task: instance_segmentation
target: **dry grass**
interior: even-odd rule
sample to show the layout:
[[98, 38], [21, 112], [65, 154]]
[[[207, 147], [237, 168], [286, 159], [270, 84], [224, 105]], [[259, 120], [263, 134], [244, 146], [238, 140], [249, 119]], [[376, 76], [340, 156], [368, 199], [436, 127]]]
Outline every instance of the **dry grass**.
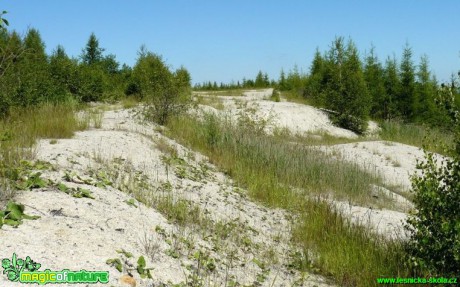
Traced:
[[198, 95], [196, 96], [195, 97], [195, 103], [198, 104], [210, 106], [218, 110], [224, 110], [225, 107], [222, 99], [216, 96], [204, 96]]

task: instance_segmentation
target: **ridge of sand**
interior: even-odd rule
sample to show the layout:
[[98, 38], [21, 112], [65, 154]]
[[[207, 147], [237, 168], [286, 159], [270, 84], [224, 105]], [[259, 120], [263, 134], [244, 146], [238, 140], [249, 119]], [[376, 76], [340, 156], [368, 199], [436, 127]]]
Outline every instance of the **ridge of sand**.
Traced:
[[[60, 139], [54, 145], [48, 140], [40, 140], [37, 149], [37, 158], [51, 163], [55, 169], [42, 171], [42, 177], [57, 183], [63, 183], [69, 188], [83, 188], [90, 191], [95, 198], [75, 198], [53, 186], [30, 191], [19, 192], [16, 201], [25, 205], [27, 214], [42, 216], [37, 220], [25, 220], [17, 229], [5, 225], [0, 231], [0, 237], [3, 244], [0, 253], [0, 258], [11, 258], [14, 251], [22, 258], [29, 256], [44, 267], [53, 270], [98, 270], [111, 272], [108, 286], [121, 286], [119, 280], [129, 267], [135, 268], [138, 256], [143, 255], [152, 271], [153, 279], [141, 279], [136, 271], [131, 271], [138, 286], [154, 286], [191, 281], [193, 276], [200, 273], [204, 281], [204, 286], [222, 286], [231, 281], [247, 284], [257, 282], [262, 286], [290, 286], [302, 279], [303, 275], [287, 267], [292, 249], [289, 245], [290, 227], [285, 211], [266, 208], [248, 200], [241, 189], [234, 187], [232, 181], [207, 162], [205, 157], [187, 149], [157, 132], [152, 125], [137, 123], [127, 110], [105, 112], [101, 129], [92, 129], [77, 133], [73, 139]], [[212, 223], [228, 229], [229, 238], [223, 238], [197, 226], [183, 226], [167, 220], [163, 214], [134, 200], [138, 208], [126, 203], [134, 197], [109, 185], [102, 187], [91, 184], [99, 180], [94, 175], [99, 172], [108, 172], [109, 168], [122, 169], [126, 167], [144, 183], [158, 188], [165, 183], [170, 184], [173, 201], [184, 199], [193, 206], [198, 206]], [[164, 158], [168, 155], [158, 149], [158, 143], [162, 140], [177, 150], [178, 157], [186, 160], [183, 167], [189, 175], [181, 177], [179, 168], [166, 164]], [[303, 286], [331, 286], [320, 276], [310, 274], [303, 279]], [[106, 263], [106, 259], [119, 258], [126, 263], [122, 273]], [[0, 275], [0, 285], [5, 286], [17, 286]], [[135, 256], [129, 259], [116, 252], [122, 249], [130, 252]], [[199, 168], [205, 176], [194, 178], [192, 173]], [[147, 240], [152, 247], [151, 256], [145, 250]], [[146, 196], [158, 196], [154, 189]], [[206, 257], [197, 259], [196, 254]], [[268, 261], [273, 256], [274, 262]]]
[[[141, 279], [136, 271], [131, 271], [138, 286], [157, 286], [161, 284], [185, 282], [198, 273], [204, 277], [204, 286], [221, 286], [232, 280], [241, 284], [251, 284], [259, 280], [260, 286], [290, 286], [299, 280], [303, 275], [287, 267], [292, 251], [289, 241], [290, 233], [289, 214], [282, 210], [266, 208], [249, 200], [244, 191], [234, 186], [232, 180], [220, 172], [201, 154], [194, 152], [163, 136], [157, 126], [136, 121], [130, 110], [105, 111], [101, 128], [78, 132], [73, 139], [60, 139], [54, 145], [48, 140], [41, 140], [37, 147], [37, 158], [51, 163], [55, 169], [43, 171], [42, 177], [75, 189], [82, 188], [90, 191], [95, 199], [75, 198], [53, 186], [30, 191], [19, 192], [16, 200], [26, 206], [26, 214], [42, 216], [39, 220], [26, 220], [16, 229], [5, 225], [0, 231], [2, 246], [0, 258], [10, 258], [14, 251], [22, 258], [29, 256], [45, 268], [56, 270], [67, 268], [71, 270], [106, 270], [110, 272], [109, 286], [120, 286], [119, 280], [127, 271], [120, 272], [105, 263], [108, 258], [119, 258], [125, 261], [124, 267], [135, 268], [137, 258], [141, 255], [145, 256], [148, 267], [152, 267], [153, 279]], [[424, 156], [418, 148], [400, 144], [381, 141], [368, 141], [357, 143], [315, 147], [320, 152], [324, 152], [341, 159], [359, 164], [363, 169], [376, 172], [392, 184], [406, 188], [410, 185], [409, 176], [416, 172], [415, 163]], [[272, 89], [258, 91], [249, 91], [238, 97], [221, 97], [225, 111], [237, 116], [244, 105], [257, 107], [256, 114], [261, 117], [276, 115], [273, 127], [286, 128], [293, 133], [325, 132], [335, 136], [354, 138], [354, 133], [333, 126], [322, 111], [308, 106], [285, 102], [276, 103], [263, 100], [271, 95]], [[200, 209], [209, 222], [207, 229], [193, 225], [184, 227], [167, 219], [156, 209], [132, 200], [133, 196], [125, 187], [130, 178], [137, 178], [139, 184], [145, 184], [145, 190], [140, 188], [147, 199], [166, 194], [175, 202], [182, 200]], [[373, 209], [332, 200], [332, 204], [354, 222], [364, 225], [377, 232], [391, 237], [404, 238], [402, 227], [406, 214], [402, 212]], [[402, 196], [377, 186], [373, 188], [376, 197], [383, 194], [393, 198], [396, 203], [411, 208], [411, 203]], [[331, 286], [322, 276], [308, 274], [302, 286]], [[102, 179], [97, 177], [98, 172], [119, 174], [112, 185], [94, 186]], [[210, 233], [216, 225], [229, 232], [227, 237]], [[1, 275], [0, 286], [18, 286]], [[134, 254], [134, 258], [128, 259], [116, 252], [123, 249]], [[165, 150], [165, 146], [178, 154], [173, 159]], [[221, 111], [212, 107], [204, 106], [219, 115]], [[200, 263], [194, 255], [206, 256]], [[203, 264], [214, 270], [205, 271]], [[265, 260], [265, 266], [260, 264], [260, 260]], [[138, 207], [128, 204], [130, 200]], [[179, 163], [168, 163], [168, 159]], [[170, 187], [165, 191], [165, 184]]]

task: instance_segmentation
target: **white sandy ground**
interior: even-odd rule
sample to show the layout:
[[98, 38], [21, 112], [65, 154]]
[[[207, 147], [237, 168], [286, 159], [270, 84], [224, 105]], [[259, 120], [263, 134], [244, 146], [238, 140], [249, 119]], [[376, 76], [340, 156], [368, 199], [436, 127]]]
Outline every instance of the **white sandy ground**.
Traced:
[[[413, 208], [412, 203], [400, 194], [407, 194], [411, 187], [411, 175], [420, 174], [416, 167], [417, 161], [424, 161], [424, 153], [420, 148], [399, 143], [386, 141], [370, 140], [376, 137], [379, 128], [375, 122], [369, 120], [368, 137], [366, 141], [346, 144], [312, 147], [335, 158], [357, 164], [364, 170], [377, 174], [383, 178], [387, 186], [393, 187], [398, 193], [393, 192], [382, 187], [372, 186], [372, 196], [390, 198], [396, 207], [404, 212], [385, 209], [381, 210], [358, 206], [346, 202], [332, 201], [333, 204], [354, 222], [364, 225], [379, 233], [392, 238], [407, 238], [403, 225], [407, 217], [406, 213]], [[245, 92], [240, 96], [227, 97], [223, 96], [208, 96], [220, 99], [225, 109], [219, 110], [209, 106], [200, 105], [204, 110], [219, 114], [230, 115], [235, 118], [244, 108], [241, 102], [247, 103], [246, 107], [254, 107], [256, 111], [255, 117], [266, 119], [272, 117], [267, 132], [272, 132], [276, 128], [286, 128], [290, 133], [308, 136], [324, 133], [337, 137], [356, 139], [357, 135], [351, 131], [334, 126], [330, 121], [326, 113], [314, 107], [285, 101], [275, 102], [267, 100], [273, 92], [272, 88], [264, 90], [253, 90]], [[442, 160], [441, 155], [435, 155], [435, 159]], [[199, 96], [206, 97], [206, 93], [201, 92]]]
[[[176, 176], [177, 170], [171, 166], [167, 167], [162, 158], [163, 154], [157, 147], [158, 140], [164, 137], [151, 126], [137, 124], [127, 111], [107, 111], [104, 116], [102, 128], [79, 132], [73, 139], [62, 139], [52, 145], [48, 139], [40, 141], [37, 148], [37, 158], [52, 163], [55, 170], [44, 171], [42, 176], [57, 183], [61, 182], [70, 187], [81, 187], [91, 191], [95, 199], [75, 198], [53, 187], [20, 192], [15, 200], [26, 206], [25, 214], [42, 216], [37, 220], [25, 220], [17, 229], [5, 225], [0, 231], [0, 258], [11, 258], [14, 251], [21, 258], [28, 256], [42, 265], [42, 269], [60, 270], [64, 269], [93, 271], [98, 270], [111, 272], [109, 286], [122, 286], [119, 280], [123, 274], [105, 263], [108, 258], [123, 258], [115, 251], [122, 249], [132, 253], [135, 257], [128, 260], [129, 264], [136, 266], [137, 258], [142, 255], [147, 259], [147, 267], [152, 267], [153, 279], [141, 279], [136, 271], [131, 271], [138, 286], [160, 286], [164, 284], [185, 282], [195, 273], [204, 271], [191, 256], [200, 250], [215, 261], [216, 270], [203, 277], [205, 286], [224, 286], [231, 280], [244, 284], [253, 284], [261, 277], [259, 286], [291, 286], [296, 282], [304, 282], [299, 286], [331, 286], [320, 276], [309, 274], [300, 274], [288, 268], [290, 227], [284, 211], [266, 208], [248, 200], [242, 190], [234, 187], [232, 181], [207, 162], [205, 157], [191, 151], [166, 138], [163, 139], [177, 149], [179, 156], [187, 160], [188, 172], [205, 167], [205, 177], [194, 180]], [[157, 187], [166, 182], [172, 183], [172, 197], [187, 199], [202, 210], [212, 221], [237, 226], [236, 234], [226, 239], [220, 239], [206, 231], [193, 226], [184, 227], [168, 222], [161, 213], [140, 203], [138, 209], [124, 202], [131, 199], [130, 195], [110, 186], [100, 188], [85, 184], [84, 180], [96, 181], [93, 171], [106, 171], [107, 167], [101, 166], [100, 162], [109, 162], [115, 159], [121, 165], [115, 169], [130, 168], [133, 174], [145, 176], [143, 180], [146, 184]], [[263, 270], [253, 259], [265, 261], [270, 253], [277, 259]], [[143, 249], [146, 236], [157, 249], [151, 257]], [[9, 282], [3, 274], [0, 278], [0, 286], [20, 286], [20, 284]], [[178, 252], [177, 259], [167, 254], [170, 249]], [[70, 183], [64, 179], [66, 173], [71, 175]], [[150, 196], [158, 196], [161, 190]], [[186, 241], [192, 243], [187, 247]]]
[[[286, 128], [293, 134], [303, 134], [312, 132], [321, 133], [326, 133], [337, 137], [352, 138], [357, 138], [356, 134], [348, 130], [336, 127], [330, 121], [325, 113], [313, 107], [285, 101], [276, 102], [266, 100], [271, 96], [273, 89], [266, 89], [264, 90], [256, 90], [244, 92], [241, 96], [234, 96], [228, 97], [222, 96], [216, 97], [222, 101], [225, 107], [224, 111], [220, 111], [208, 106], [202, 106], [205, 110], [217, 113], [222, 112], [228, 113], [235, 118], [243, 108], [238, 105], [239, 102], [243, 102], [248, 103], [247, 108], [256, 108], [256, 117], [263, 119], [271, 119], [267, 132], [271, 132], [275, 126], [279, 128]], [[202, 96], [206, 96], [206, 94], [199, 94]]]
[[[162, 135], [151, 125], [137, 123], [127, 110], [105, 112], [102, 128], [77, 133], [73, 139], [60, 139], [55, 145], [44, 139], [37, 146], [37, 158], [52, 163], [55, 170], [43, 171], [43, 177], [64, 183], [70, 187], [82, 187], [92, 191], [95, 199], [75, 198], [53, 187], [19, 193], [16, 200], [26, 206], [25, 213], [42, 217], [37, 220], [26, 220], [16, 229], [5, 225], [0, 231], [0, 258], [10, 258], [15, 251], [21, 259], [27, 256], [42, 264], [42, 269], [60, 270], [66, 268], [72, 270], [106, 270], [110, 272], [110, 286], [122, 286], [118, 280], [124, 274], [105, 264], [106, 259], [121, 257], [116, 251], [122, 248], [134, 254], [134, 259], [129, 259], [130, 264], [136, 265], [137, 258], [144, 254], [148, 267], [152, 267], [153, 280], [140, 279], [136, 271], [132, 271], [138, 286], [157, 286], [161, 283], [174, 283], [185, 282], [190, 274], [196, 273], [198, 263], [189, 256], [200, 250], [215, 260], [216, 270], [205, 276], [205, 286], [223, 286], [231, 279], [242, 284], [252, 284], [264, 271], [253, 261], [269, 258], [263, 254], [272, 253], [278, 262], [267, 263], [266, 279], [262, 280], [261, 286], [291, 286], [303, 276], [288, 267], [290, 226], [287, 214], [281, 210], [266, 208], [251, 201], [244, 195], [245, 191], [235, 187], [232, 181], [210, 164], [204, 156], [189, 150]], [[111, 163], [115, 160], [120, 164], [115, 169], [128, 168], [133, 176], [145, 176], [144, 183], [157, 188], [166, 182], [172, 183], [172, 197], [186, 199], [198, 207], [213, 221], [239, 226], [237, 230], [241, 237], [233, 235], [226, 239], [216, 239], [216, 236], [193, 226], [181, 227], [168, 221], [161, 213], [140, 203], [138, 209], [123, 202], [133, 197], [111, 186], [101, 188], [86, 184], [76, 176], [96, 181], [93, 171], [108, 170], [101, 162]], [[406, 188], [410, 185], [409, 176], [415, 172], [416, 161], [424, 156], [418, 148], [400, 144], [378, 141], [366, 141], [357, 143], [316, 148], [335, 157], [359, 164], [364, 169], [381, 174], [389, 183]], [[352, 132], [332, 126], [324, 113], [312, 107], [288, 102], [270, 102], [265, 100], [273, 91], [267, 90], [246, 92], [243, 97], [222, 97], [226, 112], [236, 116], [242, 109], [241, 104], [234, 104], [236, 99], [256, 108], [259, 116], [274, 115], [275, 126], [287, 128], [291, 133], [324, 132], [337, 136], [355, 138]], [[346, 202], [331, 202], [354, 222], [365, 225], [377, 232], [392, 237], [405, 238], [402, 226], [407, 213], [390, 210], [381, 210], [352, 205]], [[178, 168], [166, 165], [162, 158], [165, 154], [157, 146], [161, 138], [174, 148], [185, 161], [186, 173], [192, 174], [197, 171], [205, 176], [178, 177]], [[380, 187], [373, 187], [373, 195], [392, 197], [395, 203], [410, 210], [411, 204], [405, 198]], [[309, 274], [304, 276], [303, 286], [331, 286], [323, 277]], [[157, 250], [151, 258], [143, 250], [145, 237], [150, 238]], [[7, 281], [5, 276], [0, 276], [0, 286], [21, 286]], [[170, 248], [179, 251], [178, 259], [167, 254]], [[66, 173], [73, 175], [69, 183], [63, 178]], [[189, 248], [179, 238], [193, 242]], [[202, 107], [217, 113], [221, 112], [211, 107]], [[150, 196], [157, 196], [164, 191], [157, 191]], [[160, 226], [165, 232], [158, 232]]]

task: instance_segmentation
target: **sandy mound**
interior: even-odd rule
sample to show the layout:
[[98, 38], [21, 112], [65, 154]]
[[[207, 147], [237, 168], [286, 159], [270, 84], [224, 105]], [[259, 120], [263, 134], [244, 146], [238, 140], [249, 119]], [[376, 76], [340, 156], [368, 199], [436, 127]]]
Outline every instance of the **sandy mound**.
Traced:
[[[245, 191], [235, 187], [231, 179], [222, 174], [201, 154], [194, 152], [163, 136], [158, 127], [137, 121], [130, 110], [105, 111], [101, 129], [93, 129], [78, 133], [74, 138], [52, 142], [43, 139], [37, 146], [37, 158], [50, 163], [52, 167], [42, 171], [42, 178], [49, 180], [48, 187], [20, 192], [16, 201], [25, 205], [27, 214], [41, 216], [39, 220], [25, 220], [17, 229], [5, 225], [0, 231], [2, 246], [0, 258], [10, 258], [15, 251], [20, 258], [28, 256], [43, 265], [42, 269], [98, 270], [111, 272], [109, 286], [121, 286], [120, 280], [131, 281], [130, 272], [138, 286], [167, 286], [199, 280], [206, 286], [224, 286], [235, 282], [260, 286], [292, 286], [295, 282], [307, 286], [329, 286], [322, 277], [311, 274], [302, 279], [302, 275], [288, 267], [293, 258], [293, 247], [289, 245], [290, 233], [289, 215], [282, 210], [265, 208], [249, 200]], [[235, 117], [241, 113], [252, 109], [255, 116], [263, 119], [272, 118], [268, 131], [285, 127], [292, 133], [327, 133], [337, 137], [356, 138], [355, 133], [332, 126], [325, 113], [313, 107], [292, 103], [267, 101], [272, 89], [258, 91], [247, 91], [242, 96], [222, 97], [213, 106], [199, 105], [206, 110]], [[381, 141], [374, 141], [330, 146], [312, 147], [333, 157], [356, 163], [366, 170], [380, 174], [391, 186], [399, 186], [402, 192], [410, 187], [410, 176], [416, 172], [416, 161], [423, 158], [423, 152], [416, 147]], [[334, 205], [354, 222], [365, 225], [377, 232], [392, 237], [404, 238], [403, 223], [406, 213], [389, 210], [379, 210], [332, 201]], [[406, 198], [376, 185], [372, 190], [374, 196], [390, 197], [398, 206], [409, 209], [413, 206]], [[147, 268], [151, 268], [152, 279], [141, 278], [136, 270], [139, 256], [145, 256]], [[122, 272], [106, 264], [107, 259], [121, 259]], [[5, 276], [0, 276], [0, 286], [19, 286], [8, 281]], [[372, 131], [379, 130], [375, 124], [371, 123]], [[76, 198], [79, 193], [92, 196]]]
[[[416, 169], [417, 161], [424, 161], [424, 152], [420, 148], [400, 143], [385, 141], [368, 141], [362, 142], [321, 147], [320, 149], [330, 154], [350, 162], [358, 163], [365, 170], [379, 174], [389, 185], [397, 187], [403, 191], [408, 191], [411, 187], [410, 177], [421, 173]], [[439, 160], [443, 158], [439, 154], [434, 157]]]
[[[124, 274], [131, 273], [138, 286], [161, 286], [202, 280], [203, 286], [224, 286], [233, 282], [263, 286], [291, 286], [296, 282], [303, 282], [303, 286], [329, 286], [320, 276], [310, 275], [302, 279], [302, 275], [288, 267], [292, 254], [292, 248], [289, 244], [290, 227], [284, 211], [265, 208], [246, 199], [244, 190], [234, 187], [232, 181], [209, 164], [203, 156], [187, 149], [164, 137], [151, 126], [135, 122], [128, 111], [110, 111], [105, 113], [102, 128], [81, 132], [71, 139], [63, 139], [53, 144], [48, 140], [42, 140], [37, 147], [38, 159], [52, 163], [53, 168], [42, 171], [42, 178], [51, 181], [47, 187], [19, 193], [16, 201], [25, 205], [27, 214], [40, 216], [39, 220], [25, 220], [17, 229], [5, 225], [0, 231], [2, 246], [0, 258], [11, 258], [14, 252], [21, 258], [28, 256], [42, 265], [41, 269], [81, 271], [109, 271], [109, 284], [100, 286], [121, 286], [120, 279], [131, 280]], [[139, 256], [145, 256], [146, 268], [151, 268], [152, 279], [141, 279], [136, 269]], [[187, 214], [171, 216], [172, 210], [163, 204], [169, 204], [174, 210], [188, 205]], [[122, 262], [122, 272], [106, 264], [107, 259], [118, 259]], [[197, 208], [201, 218], [183, 225], [178, 220], [196, 215]], [[18, 286], [4, 277], [0, 276], [0, 286]], [[92, 198], [71, 196], [83, 191]], [[141, 195], [145, 203], [134, 200], [134, 195]]]
[[348, 130], [334, 126], [330, 121], [326, 113], [316, 108], [310, 106], [289, 102], [274, 102], [268, 100], [274, 89], [267, 89], [263, 90], [253, 90], [244, 92], [241, 96], [207, 96], [201, 92], [200, 97], [211, 97], [216, 99], [222, 103], [223, 109], [219, 110], [213, 107], [203, 105], [199, 105], [206, 111], [218, 114], [228, 114], [236, 119], [240, 113], [252, 108], [255, 112], [254, 116], [260, 119], [269, 119], [269, 124], [267, 132], [272, 132], [275, 127], [281, 129], [286, 128], [290, 133], [303, 135], [306, 133], [325, 133], [336, 137], [353, 138], [357, 138], [356, 134]]
[[[406, 197], [411, 187], [411, 176], [420, 174], [416, 167], [417, 161], [424, 160], [424, 152], [419, 148], [399, 143], [383, 141], [367, 141], [371, 138], [378, 138], [379, 127], [376, 122], [370, 121], [365, 141], [353, 143], [328, 146], [318, 146], [310, 147], [326, 153], [334, 158], [358, 164], [362, 169], [371, 173], [376, 173], [384, 179], [385, 185], [393, 191], [377, 186], [371, 187], [372, 196], [386, 198], [392, 201], [389, 205], [400, 211], [383, 209], [377, 210], [367, 207], [363, 207], [332, 200], [332, 204], [357, 223], [365, 225], [379, 233], [391, 237], [406, 237], [403, 227], [407, 212], [414, 207]], [[275, 129], [286, 129], [292, 134], [296, 134], [313, 136], [325, 133], [337, 137], [357, 139], [359, 137], [355, 133], [332, 125], [326, 113], [314, 107], [285, 101], [275, 102], [268, 100], [272, 93], [272, 89], [252, 90], [245, 92], [240, 96], [220, 96], [212, 95], [206, 96], [206, 93], [200, 93], [199, 96], [215, 100], [199, 106], [205, 111], [236, 118], [243, 112], [249, 111], [255, 119], [271, 119], [266, 132], [271, 132]], [[435, 155], [436, 159], [442, 159], [440, 155]]]

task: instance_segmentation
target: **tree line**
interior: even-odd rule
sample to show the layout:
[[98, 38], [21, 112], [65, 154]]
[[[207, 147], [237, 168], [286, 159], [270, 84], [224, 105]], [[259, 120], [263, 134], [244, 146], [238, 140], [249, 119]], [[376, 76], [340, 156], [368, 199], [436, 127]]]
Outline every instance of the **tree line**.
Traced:
[[[371, 117], [378, 120], [398, 120], [408, 122], [426, 124], [434, 126], [448, 127], [448, 120], [446, 115], [436, 103], [436, 98], [441, 87], [434, 74], [430, 70], [428, 57], [424, 54], [417, 65], [414, 60], [412, 48], [406, 43], [399, 62], [395, 56], [386, 58], [382, 63], [379, 59], [373, 46], [362, 58], [352, 39], [346, 40], [342, 37], [337, 37], [331, 44], [328, 50], [322, 53], [317, 49], [309, 69], [308, 73], [301, 72], [297, 66], [287, 72], [281, 70], [278, 80], [268, 80], [268, 75], [260, 70], [254, 81], [245, 79], [241, 82], [227, 84], [223, 83], [207, 82], [195, 85], [196, 90], [210, 90], [248, 88], [261, 88], [272, 87], [298, 97], [302, 97], [315, 106], [326, 108], [331, 111], [330, 117], [338, 125], [361, 133], [365, 131], [367, 120]], [[460, 97], [459, 86], [453, 75], [450, 85], [454, 93], [456, 103], [460, 105]]]
[[[308, 75], [300, 75], [300, 84], [295, 87], [295, 92], [316, 105], [330, 109], [334, 111], [333, 118], [339, 125], [360, 132], [364, 131], [366, 120], [372, 115], [373, 119], [390, 120], [396, 120], [440, 126], [445, 126], [448, 121], [445, 114], [436, 103], [436, 98], [440, 87], [434, 74], [430, 71], [428, 57], [423, 54], [417, 66], [414, 62], [412, 48], [406, 43], [399, 63], [395, 56], [386, 58], [384, 64], [378, 59], [373, 46], [362, 60], [354, 43], [351, 39], [347, 41], [342, 37], [338, 37], [332, 43], [328, 51], [321, 53], [317, 48]], [[283, 80], [284, 76], [282, 71], [278, 85], [280, 90], [289, 91], [293, 90], [292, 78]], [[456, 94], [457, 102], [459, 98], [458, 87], [453, 76], [451, 85]]]
[[[22, 37], [15, 31], [8, 31], [4, 25], [0, 25], [0, 117], [5, 118], [10, 113], [12, 108], [34, 106], [45, 102], [50, 103], [61, 103], [71, 101], [81, 102], [102, 101], [114, 101], [126, 96], [135, 96], [145, 100], [155, 107], [161, 104], [165, 109], [153, 108], [153, 111], [165, 110], [170, 111], [174, 108], [178, 98], [183, 98], [184, 93], [190, 92], [191, 80], [189, 72], [182, 67], [173, 72], [161, 57], [141, 47], [136, 64], [132, 67], [125, 64], [120, 65], [114, 54], [105, 54], [105, 49], [100, 47], [99, 41], [95, 34], [91, 34], [79, 57], [68, 57], [64, 47], [59, 44], [49, 56], [45, 50], [45, 44], [38, 30], [32, 28]], [[165, 122], [166, 117], [163, 115], [154, 117], [161, 122]]]
[[198, 83], [194, 85], [194, 90], [204, 91], [219, 90], [243, 89], [264, 88], [272, 87], [277, 84], [275, 80], [270, 80], [268, 74], [263, 72], [260, 70], [254, 79], [249, 79], [243, 78], [241, 82], [239, 81], [235, 82], [227, 83], [220, 82], [219, 85], [215, 80], [214, 82], [206, 81], [202, 83]]

